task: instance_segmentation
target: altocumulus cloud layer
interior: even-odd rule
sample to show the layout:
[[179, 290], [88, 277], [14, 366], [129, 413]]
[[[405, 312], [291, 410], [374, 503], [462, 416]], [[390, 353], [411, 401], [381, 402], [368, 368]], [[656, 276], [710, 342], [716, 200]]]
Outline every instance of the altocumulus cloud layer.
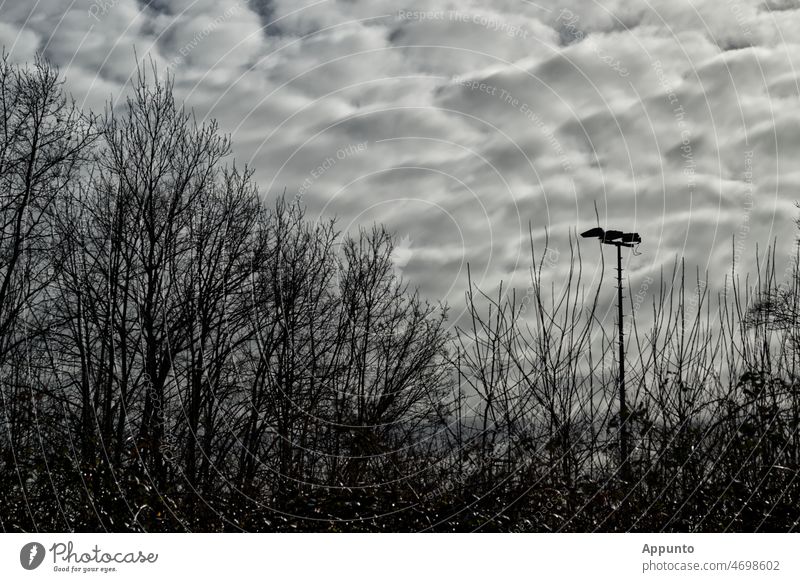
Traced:
[[[237, 159], [254, 164], [264, 196], [301, 196], [312, 216], [336, 212], [343, 230], [378, 221], [386, 223], [402, 238], [402, 271], [429, 296], [460, 305], [469, 262], [474, 277], [489, 292], [502, 279], [524, 288], [528, 263], [527, 224], [532, 224], [537, 251], [542, 253], [547, 228], [552, 249], [545, 265], [556, 283], [568, 269], [568, 234], [595, 225], [595, 201], [603, 224], [641, 231], [646, 243], [628, 263], [632, 286], [680, 257], [720, 280], [734, 257], [746, 272], [755, 257], [755, 243], [764, 246], [777, 236], [783, 257], [791, 252], [800, 147], [800, 87], [793, 57], [800, 46], [800, 4], [791, 0], [524, 1], [496, 0], [492, 2], [279, 0], [94, 0], [4, 0], [0, 6], [0, 42], [16, 61], [30, 60], [38, 50], [60, 66], [76, 99], [92, 109], [122, 97], [138, 59], [148, 57], [174, 74], [177, 92], [201, 117], [213, 116], [233, 135]], [[600, 277], [597, 248], [582, 245], [591, 276]]]

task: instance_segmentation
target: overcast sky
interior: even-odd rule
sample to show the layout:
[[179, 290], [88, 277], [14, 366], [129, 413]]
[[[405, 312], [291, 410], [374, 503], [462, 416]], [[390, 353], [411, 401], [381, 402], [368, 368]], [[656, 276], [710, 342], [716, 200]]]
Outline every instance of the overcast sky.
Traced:
[[[469, 1], [195, 0], [0, 0], [0, 42], [16, 61], [30, 60], [38, 50], [62, 68], [73, 96], [86, 107], [100, 109], [107, 100], [122, 98], [138, 58], [149, 56], [175, 74], [177, 94], [202, 117], [215, 117], [232, 136], [237, 160], [253, 164], [264, 196], [300, 196], [312, 216], [337, 214], [342, 231], [379, 220], [394, 230], [402, 248], [398, 268], [428, 296], [462, 307], [467, 265], [488, 292], [502, 279], [524, 288], [528, 261], [527, 224], [532, 224], [537, 252], [543, 252], [545, 228], [552, 234], [546, 270], [558, 283], [569, 266], [567, 235], [594, 226], [596, 202], [602, 226], [639, 231], [645, 242], [628, 264], [632, 287], [680, 257], [717, 277], [729, 269], [734, 254], [748, 270], [756, 243], [765, 246], [776, 236], [781, 256], [789, 255], [794, 238], [800, 145], [800, 90], [792, 56], [800, 46], [800, 2], [789, 0], [661, 0]], [[598, 277], [600, 249], [593, 243], [581, 245], [589, 277]]]

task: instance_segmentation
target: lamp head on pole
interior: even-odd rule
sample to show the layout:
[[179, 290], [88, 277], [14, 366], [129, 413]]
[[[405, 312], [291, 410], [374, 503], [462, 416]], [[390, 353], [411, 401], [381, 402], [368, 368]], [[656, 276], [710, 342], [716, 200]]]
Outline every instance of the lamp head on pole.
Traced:
[[613, 245], [617, 246], [632, 247], [642, 242], [640, 235], [635, 232], [626, 233], [618, 230], [605, 230], [599, 227], [595, 227], [580, 234], [584, 238], [598, 238], [601, 243]]

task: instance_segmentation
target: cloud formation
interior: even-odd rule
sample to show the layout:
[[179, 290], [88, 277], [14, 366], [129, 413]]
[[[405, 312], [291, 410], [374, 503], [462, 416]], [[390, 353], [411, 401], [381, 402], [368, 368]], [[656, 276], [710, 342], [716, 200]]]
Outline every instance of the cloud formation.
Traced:
[[[791, 252], [799, 171], [794, 168], [800, 149], [800, 83], [793, 59], [800, 43], [800, 3], [790, 1], [602, 0], [459, 2], [420, 0], [401, 5], [387, 1], [187, 0], [76, 0], [67, 6], [54, 0], [5, 2], [0, 23], [0, 41], [16, 60], [30, 60], [38, 50], [60, 66], [76, 99], [93, 109], [123, 97], [138, 58], [150, 57], [175, 75], [177, 93], [202, 117], [216, 117], [233, 136], [237, 158], [254, 164], [264, 196], [297, 195], [308, 205], [310, 215], [337, 214], [343, 231], [379, 220], [414, 245], [402, 272], [428, 296], [461, 306], [468, 262], [475, 279], [489, 292], [501, 281], [526, 287], [529, 222], [540, 252], [547, 232], [559, 259], [548, 263], [549, 277], [558, 284], [568, 268], [568, 235], [595, 225], [595, 202], [603, 225], [642, 232], [642, 255], [627, 258], [631, 285], [683, 256], [719, 283], [734, 257], [744, 273], [754, 261], [756, 242], [763, 249], [777, 236], [783, 258]], [[583, 244], [590, 278], [600, 278], [599, 248]]]

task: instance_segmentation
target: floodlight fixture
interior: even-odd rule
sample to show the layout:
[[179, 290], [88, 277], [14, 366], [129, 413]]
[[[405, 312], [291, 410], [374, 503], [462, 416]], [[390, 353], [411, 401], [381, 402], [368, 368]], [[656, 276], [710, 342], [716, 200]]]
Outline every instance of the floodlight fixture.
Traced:
[[595, 227], [580, 234], [584, 238], [597, 238], [601, 243], [615, 246], [617, 250], [617, 271], [618, 329], [619, 353], [618, 358], [619, 418], [620, 431], [619, 435], [621, 464], [620, 471], [622, 479], [626, 482], [630, 481], [629, 446], [630, 440], [628, 434], [628, 415], [627, 398], [625, 384], [625, 364], [623, 319], [622, 272], [621, 247], [634, 248], [642, 242], [641, 236], [635, 232], [625, 232], [618, 230], [605, 230], [599, 227]]

